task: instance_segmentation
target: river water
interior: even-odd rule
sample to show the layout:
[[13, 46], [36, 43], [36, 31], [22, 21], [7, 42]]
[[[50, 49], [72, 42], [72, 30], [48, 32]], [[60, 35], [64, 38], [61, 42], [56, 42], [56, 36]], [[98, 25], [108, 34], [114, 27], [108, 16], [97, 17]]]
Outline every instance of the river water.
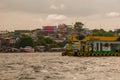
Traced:
[[0, 80], [120, 80], [120, 57], [77, 57], [61, 56], [61, 53], [52, 53], [46, 52], [48, 53], [1, 53], [0, 56]]

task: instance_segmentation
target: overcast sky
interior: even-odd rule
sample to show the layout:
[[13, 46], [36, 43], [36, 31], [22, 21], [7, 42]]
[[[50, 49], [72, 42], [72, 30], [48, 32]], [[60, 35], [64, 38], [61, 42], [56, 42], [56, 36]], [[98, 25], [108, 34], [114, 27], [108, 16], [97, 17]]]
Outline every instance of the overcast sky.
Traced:
[[103, 28], [107, 30], [113, 30], [117, 28], [120, 28], [120, 0], [0, 0], [0, 30], [7, 30], [26, 29], [32, 29], [39, 28], [43, 25], [57, 25], [61, 23], [69, 24], [73, 24], [77, 21], [80, 21], [84, 23], [86, 28], [94, 29], [95, 28]]

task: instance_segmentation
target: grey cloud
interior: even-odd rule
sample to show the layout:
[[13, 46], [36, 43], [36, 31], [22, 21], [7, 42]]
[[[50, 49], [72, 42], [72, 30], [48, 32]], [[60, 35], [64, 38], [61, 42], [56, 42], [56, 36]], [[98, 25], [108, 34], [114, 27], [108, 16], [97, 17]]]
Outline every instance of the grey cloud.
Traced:
[[8, 6], [4, 8], [5, 10], [16, 11], [22, 11], [32, 13], [44, 13], [48, 11], [49, 9], [48, 10], [49, 4], [47, 4], [51, 1], [49, 0], [41, 0], [43, 1], [39, 0], [3, 0], [1, 1], [0, 2], [1, 2], [7, 5]]
[[[2, 6], [2, 10], [17, 11], [22, 11], [30, 13], [46, 13], [50, 14], [55, 13], [62, 14], [73, 15], [77, 16], [75, 15], [82, 16], [91, 15], [100, 13], [113, 12], [111, 11], [120, 12], [120, 4], [119, 6], [120, 0], [0, 0], [1, 5], [2, 3], [8, 5], [3, 8]], [[53, 5], [61, 5], [59, 4], [64, 4], [66, 8], [63, 10], [55, 11], [57, 10], [50, 10], [50, 6]]]

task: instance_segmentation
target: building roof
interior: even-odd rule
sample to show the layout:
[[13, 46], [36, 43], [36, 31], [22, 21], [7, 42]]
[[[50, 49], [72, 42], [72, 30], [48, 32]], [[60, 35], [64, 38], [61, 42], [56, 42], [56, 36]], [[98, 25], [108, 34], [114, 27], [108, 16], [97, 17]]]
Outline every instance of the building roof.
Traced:
[[88, 36], [86, 37], [82, 40], [86, 40], [86, 41], [90, 40], [94, 40], [107, 41], [115, 41], [120, 37], [116, 36], [112, 37], [104, 36]]

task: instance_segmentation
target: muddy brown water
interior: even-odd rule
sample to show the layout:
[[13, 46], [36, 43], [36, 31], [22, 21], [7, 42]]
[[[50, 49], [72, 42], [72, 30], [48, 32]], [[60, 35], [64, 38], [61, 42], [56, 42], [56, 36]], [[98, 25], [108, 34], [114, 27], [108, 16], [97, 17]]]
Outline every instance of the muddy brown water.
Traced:
[[61, 56], [61, 53], [51, 53], [47, 52], [49, 53], [3, 53], [0, 54], [0, 80], [120, 80], [120, 57], [77, 57]]

